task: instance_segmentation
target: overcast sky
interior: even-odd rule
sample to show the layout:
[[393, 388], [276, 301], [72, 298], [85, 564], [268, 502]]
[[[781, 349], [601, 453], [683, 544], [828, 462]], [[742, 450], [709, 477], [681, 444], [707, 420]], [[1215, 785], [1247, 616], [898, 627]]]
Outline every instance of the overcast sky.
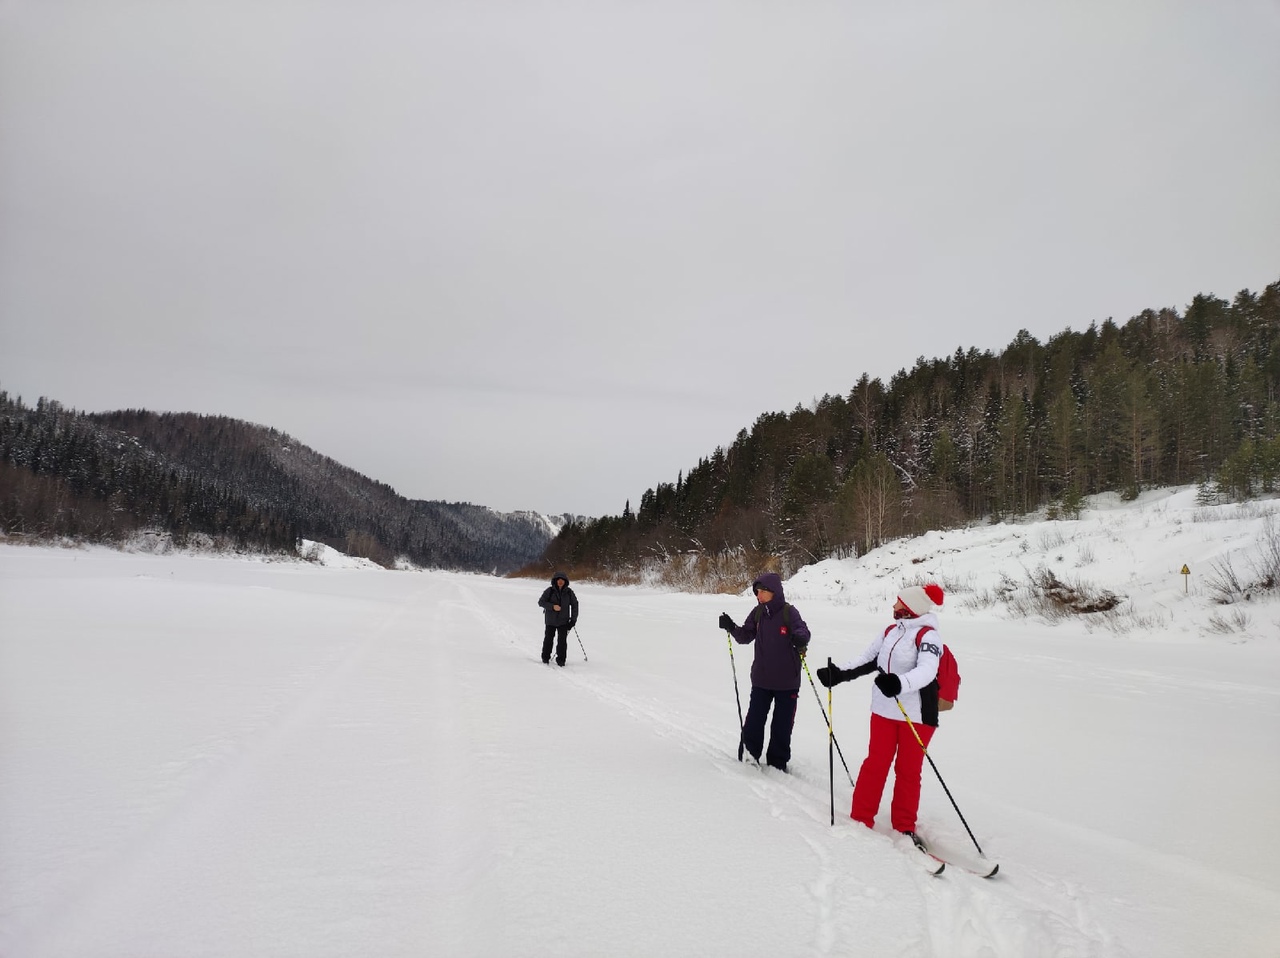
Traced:
[[595, 515], [613, 513], [731, 440], [765, 411], [786, 410], [960, 347], [1000, 350], [1024, 327], [1040, 338], [1212, 292], [1227, 298], [1280, 278], [1280, 0], [1201, 2], [763, 0], [0, 0], [0, 388], [93, 411], [127, 407], [223, 414], [272, 426], [410, 497]]

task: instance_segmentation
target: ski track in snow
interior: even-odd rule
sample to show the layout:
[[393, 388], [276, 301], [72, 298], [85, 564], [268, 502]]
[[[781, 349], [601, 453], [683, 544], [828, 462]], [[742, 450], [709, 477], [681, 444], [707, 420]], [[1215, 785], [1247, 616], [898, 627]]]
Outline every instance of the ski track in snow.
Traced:
[[[1057, 676], [1055, 681], [1074, 681], [1105, 689], [1129, 697], [1138, 696], [1165, 697], [1175, 695], [1200, 702], [1213, 703], [1222, 695], [1237, 696], [1247, 695], [1275, 698], [1280, 705], [1280, 688], [1234, 680], [1226, 680], [1195, 674], [1182, 679], [1150, 670], [1111, 666], [1099, 662], [1094, 671], [1087, 676]], [[1029, 671], [1039, 673], [1051, 673], [1060, 660], [1051, 655], [1031, 653], [1007, 653], [1001, 657], [1006, 661], [1025, 663]]]
[[[94, 923], [98, 915], [136, 899], [134, 890], [145, 888], [217, 819], [234, 815], [249, 782], [295, 740], [326, 717], [325, 703], [344, 686], [381, 637], [398, 623], [422, 594], [419, 589], [363, 634], [330, 654], [325, 661], [297, 673], [290, 684], [277, 688], [258, 710], [253, 720], [240, 725], [237, 736], [218, 735], [206, 739], [184, 756], [158, 767], [155, 787], [157, 798], [150, 820], [139, 833], [60, 896], [52, 905], [12, 930], [9, 955], [58, 954], [57, 944], [73, 935], [78, 926]], [[204, 771], [188, 778], [185, 788], [176, 794], [164, 787], [174, 766]]]
[[[813, 900], [814, 922], [807, 951], [815, 955], [845, 955], [850, 942], [859, 941], [859, 929], [843, 915], [866, 912], [857, 902], [873, 906], [876, 900], [905, 893], [911, 882], [927, 916], [925, 936], [902, 954], [926, 958], [990, 958], [1015, 955], [1025, 958], [1120, 958], [1127, 955], [1089, 915], [1085, 901], [1067, 882], [1011, 864], [994, 879], [985, 879], [955, 867], [933, 877], [903, 856], [901, 880], [891, 889], [870, 889], [859, 877], [859, 857], [866, 855], [868, 842], [887, 843], [892, 840], [881, 834], [867, 835], [850, 826], [837, 789], [836, 827], [831, 830], [828, 784], [808, 781], [809, 769], [800, 766], [790, 775], [740, 762], [726, 752], [723, 731], [708, 732], [670, 700], [637, 697], [626, 688], [590, 671], [589, 660], [571, 668], [548, 667], [556, 677], [637, 721], [677, 747], [706, 759], [710, 771], [742, 780], [753, 797], [767, 807], [772, 816], [793, 824], [814, 861], [814, 877], [806, 888]], [[530, 653], [527, 621], [514, 622], [493, 611], [470, 589], [463, 585], [457, 590], [461, 604], [498, 640], [514, 648], [514, 654], [540, 661]], [[856, 758], [844, 755], [856, 777]], [[576, 637], [569, 635], [570, 658]], [[844, 771], [837, 758], [837, 774]]]

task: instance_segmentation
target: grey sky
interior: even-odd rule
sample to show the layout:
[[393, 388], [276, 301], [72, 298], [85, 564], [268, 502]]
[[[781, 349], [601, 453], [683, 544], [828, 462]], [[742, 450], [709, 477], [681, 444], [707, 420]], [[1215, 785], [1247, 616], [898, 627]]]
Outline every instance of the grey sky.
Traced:
[[270, 0], [0, 0], [0, 385], [32, 402], [41, 393], [86, 410], [132, 407], [225, 414], [273, 426], [409, 496], [556, 512], [609, 513], [726, 443], [760, 414], [849, 389], [863, 371], [886, 379], [918, 357], [1005, 346], [1022, 327], [1039, 337], [1213, 292], [1226, 297], [1280, 279], [1280, 9], [1276, 0], [1225, 2], [734, 2]]

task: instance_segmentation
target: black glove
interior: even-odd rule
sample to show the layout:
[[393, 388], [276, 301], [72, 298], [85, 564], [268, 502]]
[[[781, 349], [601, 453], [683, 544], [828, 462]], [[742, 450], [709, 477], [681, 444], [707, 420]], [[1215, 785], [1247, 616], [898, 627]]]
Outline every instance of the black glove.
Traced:
[[722, 613], [719, 618], [718, 623], [720, 629], [727, 631], [731, 631], [736, 629], [736, 625], [727, 613]]
[[849, 680], [854, 677], [852, 672], [843, 670], [833, 665], [831, 666], [824, 666], [817, 669], [816, 674], [820, 683], [825, 687], [829, 688]]
[[572, 629], [576, 627], [576, 619], [574, 619], [569, 621], [567, 625], [567, 629]]
[[902, 685], [899, 677], [892, 673], [880, 673], [874, 680], [877, 687], [883, 694], [889, 697], [895, 697], [899, 695], [902, 689]]

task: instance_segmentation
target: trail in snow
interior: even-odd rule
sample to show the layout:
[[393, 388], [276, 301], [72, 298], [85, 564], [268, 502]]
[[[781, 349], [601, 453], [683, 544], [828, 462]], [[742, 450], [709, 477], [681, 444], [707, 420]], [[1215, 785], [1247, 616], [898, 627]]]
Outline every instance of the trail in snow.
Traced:
[[[963, 698], [930, 749], [1001, 875], [989, 882], [955, 869], [932, 879], [894, 846], [883, 822], [873, 834], [847, 819], [850, 788], [837, 762], [837, 826], [830, 827], [825, 724], [818, 702], [802, 688], [790, 776], [739, 763], [730, 659], [715, 616], [744, 611], [745, 599], [585, 587], [580, 632], [591, 661], [572, 642], [566, 669], [540, 664], [539, 584], [459, 575], [303, 568], [216, 560], [0, 548], [0, 705], [0, 954], [7, 956], [402, 955], [758, 955], [1055, 956], [1200, 955], [1216, 941], [1249, 958], [1268, 954], [1280, 892], [1244, 858], [1253, 846], [1211, 810], [1228, 802], [1262, 822], [1271, 766], [1240, 762], [1276, 717], [1276, 659], [1266, 648], [1116, 641], [958, 615], [947, 624], [967, 675]], [[804, 606], [819, 656], [861, 645], [879, 618], [810, 597]], [[852, 683], [835, 690], [835, 728], [854, 773], [863, 756], [868, 688]], [[921, 830], [944, 847], [967, 848], [968, 839], [927, 766]], [[1202, 770], [1234, 775], [1242, 794], [1223, 795]], [[746, 690], [750, 649], [738, 649], [738, 680]]]
[[[680, 703], [658, 696], [636, 697], [632, 683], [611, 680], [585, 667], [568, 670], [561, 678], [603, 703], [650, 727], [655, 734], [706, 760], [714, 771], [744, 780], [749, 793], [777, 819], [794, 825], [814, 862], [817, 875], [809, 885], [818, 912], [811, 946], [814, 954], [831, 954], [837, 942], [856, 940], [856, 930], [840, 920], [843, 906], [862, 899], [861, 881], [857, 878], [867, 846], [887, 843], [888, 836], [865, 834], [847, 818], [847, 790], [842, 788], [836, 828], [830, 828], [828, 778], [805, 762], [794, 762], [794, 775], [737, 762], [725, 746], [732, 743], [722, 725], [708, 727], [700, 713], [682, 711]], [[928, 942], [924, 954], [957, 956], [1063, 954], [1093, 955], [1118, 954], [1089, 917], [1086, 908], [1060, 883], [1030, 870], [1015, 879], [1003, 876], [997, 889], [983, 889], [976, 884], [983, 880], [957, 869], [938, 879], [949, 887], [933, 888], [934, 878], [917, 875], [910, 865], [894, 866], [919, 884], [916, 893], [927, 914]], [[495, 613], [471, 589], [461, 589], [468, 608], [495, 638], [519, 650], [531, 631], [524, 617], [505, 617]], [[856, 775], [858, 761], [846, 755]]]

